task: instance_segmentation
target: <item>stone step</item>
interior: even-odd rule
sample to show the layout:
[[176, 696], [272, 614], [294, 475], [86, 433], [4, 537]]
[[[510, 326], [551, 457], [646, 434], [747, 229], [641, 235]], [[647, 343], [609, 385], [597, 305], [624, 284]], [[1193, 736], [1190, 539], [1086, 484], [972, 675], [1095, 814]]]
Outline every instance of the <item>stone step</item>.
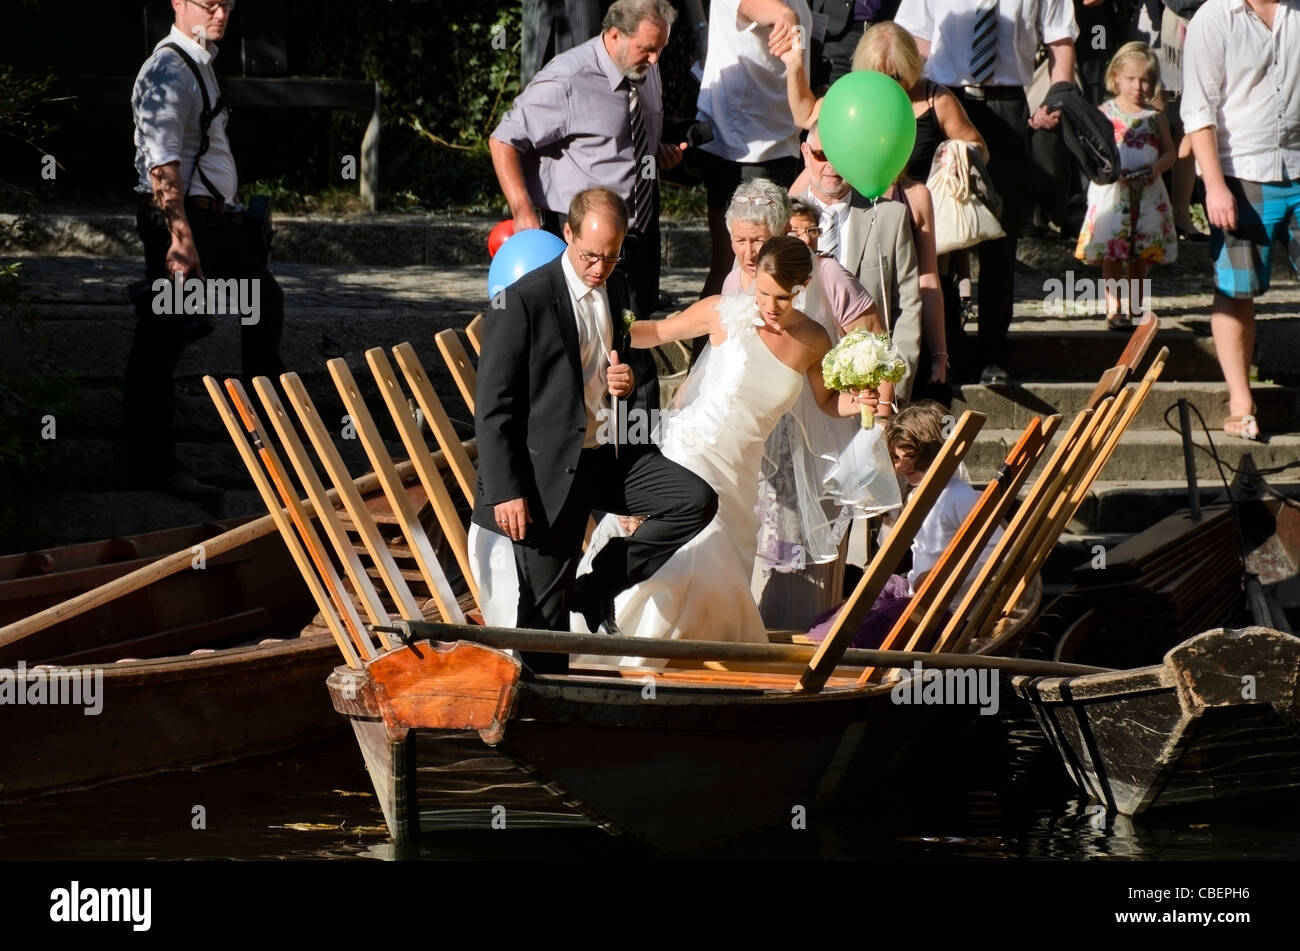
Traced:
[[[1184, 476], [1183, 450], [1179, 435], [1171, 431], [1130, 431], [1121, 439], [1100, 477], [1138, 482], [1153, 480], [1177, 481]], [[1276, 434], [1265, 441], [1251, 442], [1219, 433], [1214, 436], [1214, 445], [1221, 460], [1228, 466], [1237, 467], [1243, 455], [1250, 453], [1259, 469], [1278, 481], [1300, 479], [1300, 434]], [[984, 428], [965, 460], [973, 480], [983, 481], [992, 477], [1022, 431]], [[1207, 486], [1221, 484], [1221, 478], [1203, 434], [1198, 432], [1193, 443], [1206, 449], [1193, 452], [1198, 480]], [[1053, 446], [1061, 437], [1059, 432], [1053, 441]], [[1230, 480], [1233, 474], [1229, 469], [1226, 476]]]
[[[1016, 386], [965, 385], [958, 390], [952, 406], [954, 412], [969, 410], [987, 415], [986, 428], [1024, 428], [1033, 417], [1059, 412], [1065, 416], [1064, 425], [1083, 406], [1095, 387], [1095, 381], [1070, 383], [1031, 382]], [[1198, 410], [1211, 430], [1220, 430], [1228, 413], [1227, 392], [1223, 382], [1165, 382], [1163, 378], [1154, 385], [1130, 427], [1130, 431], [1167, 429], [1165, 417], [1168, 410], [1170, 423], [1177, 425], [1176, 401], [1184, 397]], [[1252, 388], [1257, 404], [1257, 417], [1264, 432], [1288, 432], [1295, 429], [1297, 389], [1270, 384], [1256, 384]], [[1199, 421], [1192, 413], [1193, 432], [1200, 432]]]

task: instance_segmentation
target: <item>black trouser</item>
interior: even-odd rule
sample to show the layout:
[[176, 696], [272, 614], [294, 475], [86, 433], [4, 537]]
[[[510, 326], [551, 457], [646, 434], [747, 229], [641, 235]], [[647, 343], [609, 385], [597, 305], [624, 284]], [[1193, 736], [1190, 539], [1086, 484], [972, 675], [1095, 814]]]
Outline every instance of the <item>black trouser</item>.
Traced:
[[[639, 319], [649, 319], [658, 308], [661, 252], [659, 222], [659, 190], [657, 184], [654, 189], [654, 210], [645, 226], [631, 229], [624, 239], [620, 261], [615, 269], [624, 275], [628, 288], [631, 308]], [[563, 227], [568, 214], [547, 210], [541, 210], [541, 221], [543, 229], [563, 238]]]
[[1014, 273], [1017, 239], [1027, 211], [1024, 198], [1031, 167], [1027, 157], [1028, 107], [1023, 90], [1008, 98], [977, 99], [967, 95], [962, 87], [951, 87], [964, 106], [974, 126], [983, 136], [990, 151], [989, 174], [1003, 202], [1001, 221], [1006, 237], [979, 244], [978, 341], [978, 364], [1004, 363], [1008, 356], [1007, 334], [1011, 321], [1014, 298]]
[[519, 581], [518, 627], [569, 631], [570, 596], [587, 520], [592, 511], [647, 516], [646, 520], [631, 537], [612, 537], [593, 561], [589, 590], [610, 598], [633, 584], [649, 578], [673, 554], [707, 525], [718, 509], [717, 495], [703, 479], [662, 455], [656, 447], [648, 445], [622, 445], [616, 458], [613, 446], [608, 444], [583, 451], [566, 504], [549, 525], [543, 524], [537, 512], [525, 542], [513, 545]]
[[[147, 310], [139, 315], [126, 367], [124, 387], [124, 441], [128, 455], [128, 476], [134, 481], [159, 479], [175, 468], [173, 422], [175, 401], [173, 375], [183, 349], [193, 338], [194, 316], [187, 315], [155, 314]], [[275, 380], [285, 370], [279, 354], [284, 315], [283, 293], [264, 263], [254, 256], [243, 233], [243, 213], [214, 213], [187, 202], [186, 211], [205, 278], [259, 280], [259, 306], [256, 323], [243, 324], [239, 313], [211, 317], [219, 332], [225, 332], [222, 325], [234, 323], [240, 327], [243, 380], [251, 395], [251, 378], [265, 374]], [[151, 282], [168, 276], [165, 258], [172, 240], [160, 213], [150, 202], [142, 201], [137, 214], [137, 229], [144, 246], [147, 280]]]

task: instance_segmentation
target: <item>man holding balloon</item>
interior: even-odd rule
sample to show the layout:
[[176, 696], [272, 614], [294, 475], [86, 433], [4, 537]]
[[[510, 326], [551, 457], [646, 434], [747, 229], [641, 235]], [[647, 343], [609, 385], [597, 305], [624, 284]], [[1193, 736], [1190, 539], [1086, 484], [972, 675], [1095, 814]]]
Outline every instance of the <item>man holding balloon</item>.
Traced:
[[1052, 82], [1073, 82], [1075, 59], [1074, 38], [1079, 34], [1070, 0], [902, 0], [895, 22], [914, 36], [921, 55], [927, 59], [926, 74], [934, 81], [951, 87], [989, 147], [992, 184], [1005, 201], [1001, 222], [1006, 236], [979, 245], [979, 346], [985, 366], [980, 382], [1005, 385], [1010, 379], [1004, 368], [1008, 356], [1007, 333], [1011, 322], [1016, 241], [1028, 210], [1023, 198], [1030, 171], [1027, 155], [1028, 129], [1053, 129], [1060, 117], [1041, 107], [1030, 117], [1024, 88], [1033, 80], [1035, 51], [1042, 42], [1049, 56]]

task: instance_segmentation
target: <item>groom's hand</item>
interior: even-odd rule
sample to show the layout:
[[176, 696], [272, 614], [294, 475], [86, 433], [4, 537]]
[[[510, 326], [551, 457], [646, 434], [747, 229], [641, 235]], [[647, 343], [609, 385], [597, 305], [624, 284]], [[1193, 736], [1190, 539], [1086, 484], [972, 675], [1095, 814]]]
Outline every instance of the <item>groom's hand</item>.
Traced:
[[494, 505], [494, 519], [500, 532], [513, 541], [522, 541], [527, 533], [527, 526], [532, 520], [528, 510], [527, 501], [522, 498], [518, 498]]
[[629, 365], [620, 363], [617, 351], [611, 350], [609, 355], [610, 363], [607, 374], [607, 384], [610, 395], [617, 398], [624, 398], [632, 393], [635, 381], [632, 369]]

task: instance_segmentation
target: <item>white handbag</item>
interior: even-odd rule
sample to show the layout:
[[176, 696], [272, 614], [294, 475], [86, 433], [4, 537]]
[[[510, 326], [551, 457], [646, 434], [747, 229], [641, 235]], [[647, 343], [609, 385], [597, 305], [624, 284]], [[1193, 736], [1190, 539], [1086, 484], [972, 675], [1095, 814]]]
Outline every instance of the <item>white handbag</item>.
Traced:
[[[927, 186], [932, 194], [935, 216], [935, 234], [937, 254], [944, 254], [1005, 236], [996, 214], [990, 206], [1001, 205], [993, 194], [987, 175], [971, 143], [950, 139], [941, 143], [935, 157]], [[973, 159], [977, 166], [972, 169]]]

